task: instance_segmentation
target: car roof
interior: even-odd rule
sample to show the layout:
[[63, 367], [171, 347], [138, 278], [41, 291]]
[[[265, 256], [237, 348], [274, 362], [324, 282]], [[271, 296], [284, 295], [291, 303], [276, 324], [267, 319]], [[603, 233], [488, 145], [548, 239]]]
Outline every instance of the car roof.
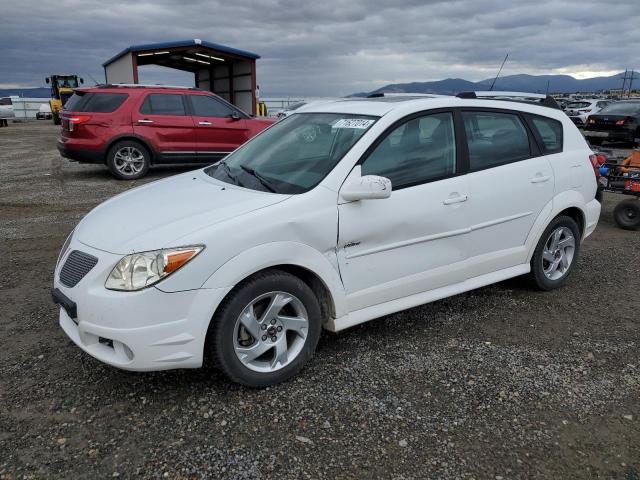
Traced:
[[181, 86], [155, 85], [135, 84], [102, 84], [93, 86], [76, 88], [75, 91], [88, 92], [94, 92], [99, 91], [113, 93], [113, 92], [132, 91], [186, 91], [208, 93], [213, 93], [211, 92], [193, 87]]
[[535, 104], [517, 102], [505, 99], [500, 100], [477, 98], [461, 98], [453, 96], [443, 96], [434, 98], [422, 97], [406, 97], [359, 98], [348, 98], [326, 103], [304, 105], [294, 112], [299, 113], [335, 113], [376, 116], [380, 117], [396, 110], [402, 110], [407, 112], [441, 108], [461, 107], [482, 108], [494, 108], [517, 111], [522, 111], [563, 120], [566, 116], [562, 110]]

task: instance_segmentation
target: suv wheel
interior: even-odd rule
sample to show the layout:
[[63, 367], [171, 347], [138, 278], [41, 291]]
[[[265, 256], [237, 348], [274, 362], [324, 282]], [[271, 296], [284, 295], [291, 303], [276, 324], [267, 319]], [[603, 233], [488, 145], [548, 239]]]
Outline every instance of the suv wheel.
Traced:
[[578, 225], [570, 216], [558, 216], [551, 222], [542, 235], [532, 257], [530, 277], [533, 283], [541, 290], [551, 290], [561, 287], [567, 280], [577, 260], [580, 248], [580, 231]]
[[634, 230], [640, 227], [640, 200], [629, 200], [620, 201], [614, 210], [614, 219], [620, 228], [628, 230]]
[[223, 302], [214, 316], [207, 337], [207, 352], [220, 369], [233, 381], [252, 387], [263, 387], [279, 383], [297, 374], [314, 353], [320, 334], [321, 327], [320, 308], [317, 298], [307, 284], [298, 278], [285, 272], [272, 270], [254, 276], [238, 285]]
[[150, 164], [150, 156], [148, 150], [138, 142], [132, 141], [122, 141], [116, 143], [109, 151], [107, 157], [107, 165], [112, 174], [120, 179], [131, 180], [140, 178], [147, 174]]

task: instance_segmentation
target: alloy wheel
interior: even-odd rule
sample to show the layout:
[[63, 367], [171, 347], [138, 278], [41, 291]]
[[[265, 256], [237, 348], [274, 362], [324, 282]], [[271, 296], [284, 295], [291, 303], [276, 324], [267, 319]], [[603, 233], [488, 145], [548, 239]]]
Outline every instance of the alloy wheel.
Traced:
[[137, 147], [127, 146], [119, 149], [114, 156], [114, 164], [116, 169], [124, 176], [130, 176], [138, 174], [143, 170], [145, 162], [144, 155]]
[[290, 364], [301, 352], [305, 344], [309, 328], [309, 319], [307, 311], [301, 301], [293, 295], [280, 291], [264, 293], [252, 301], [245, 307], [236, 321], [233, 339], [235, 353], [244, 366], [256, 372], [268, 373], [276, 371]]
[[551, 280], [558, 280], [565, 276], [569, 270], [575, 254], [576, 241], [572, 232], [568, 227], [560, 226], [552, 232], [545, 243], [542, 256], [542, 266], [545, 276]]

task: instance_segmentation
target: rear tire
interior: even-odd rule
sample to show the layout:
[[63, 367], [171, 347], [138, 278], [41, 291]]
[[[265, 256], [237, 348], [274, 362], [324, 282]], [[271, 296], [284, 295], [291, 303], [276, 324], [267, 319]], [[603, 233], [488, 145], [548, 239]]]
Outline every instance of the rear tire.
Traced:
[[126, 180], [134, 180], [145, 176], [149, 170], [151, 157], [148, 150], [140, 143], [135, 141], [126, 140], [115, 143], [109, 151], [107, 155], [106, 163], [110, 171], [116, 178]]
[[614, 220], [620, 228], [627, 230], [637, 230], [640, 226], [640, 200], [627, 199], [620, 202], [614, 209]]
[[563, 215], [555, 218], [548, 226], [540, 238], [531, 261], [531, 269], [529, 277], [534, 286], [541, 290], [547, 291], [559, 288], [565, 284], [573, 269], [579, 255], [581, 235], [579, 227], [573, 218]]
[[206, 339], [206, 355], [233, 381], [252, 388], [264, 387], [282, 382], [296, 375], [313, 355], [320, 335], [321, 327], [321, 315], [318, 300], [309, 286], [297, 277], [279, 270], [271, 270], [259, 273], [237, 285], [221, 304], [213, 317]]

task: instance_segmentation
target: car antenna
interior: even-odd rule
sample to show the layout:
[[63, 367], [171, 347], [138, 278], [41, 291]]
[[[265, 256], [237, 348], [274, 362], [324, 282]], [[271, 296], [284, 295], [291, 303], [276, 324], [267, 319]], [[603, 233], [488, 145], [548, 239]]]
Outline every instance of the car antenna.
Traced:
[[489, 90], [489, 91], [493, 91], [494, 86], [503, 68], [503, 67], [507, 60], [509, 54], [507, 53], [502, 63], [496, 76], [493, 81]]

